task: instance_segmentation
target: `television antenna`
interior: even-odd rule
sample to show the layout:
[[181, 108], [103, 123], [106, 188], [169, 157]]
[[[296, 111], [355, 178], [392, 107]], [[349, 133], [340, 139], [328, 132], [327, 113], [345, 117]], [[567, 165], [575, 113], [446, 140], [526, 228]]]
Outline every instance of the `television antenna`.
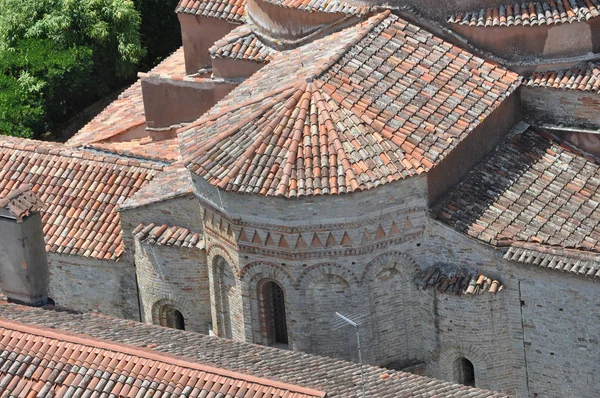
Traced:
[[334, 321], [334, 330], [340, 329], [349, 325], [355, 328], [357, 344], [358, 355], [360, 372], [361, 380], [362, 394], [362, 398], [366, 398], [365, 386], [365, 382], [364, 375], [360, 342], [359, 327], [362, 321], [366, 316], [358, 314], [346, 316], [338, 312], [334, 312], [338, 319]]

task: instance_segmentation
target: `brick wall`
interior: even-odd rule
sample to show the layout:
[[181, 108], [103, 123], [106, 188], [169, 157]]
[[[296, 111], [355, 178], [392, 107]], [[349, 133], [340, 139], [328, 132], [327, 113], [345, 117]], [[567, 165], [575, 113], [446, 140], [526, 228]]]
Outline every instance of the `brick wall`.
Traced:
[[201, 333], [208, 334], [211, 323], [211, 316], [206, 255], [204, 251], [197, 248], [183, 248], [149, 245], [136, 241], [135, 250], [135, 259], [138, 283], [140, 292], [140, 302], [142, 309], [142, 321], [149, 323], [160, 324], [158, 317], [161, 306], [167, 305], [181, 312], [184, 317], [185, 329]]
[[104, 261], [76, 256], [71, 256], [49, 253], [48, 257], [50, 277], [49, 297], [58, 305], [77, 310], [84, 311], [99, 312], [104, 314], [122, 318], [139, 320], [139, 310], [134, 266], [125, 259], [118, 262]]
[[520, 281], [523, 321], [523, 329], [530, 397], [575, 397], [588, 398], [597, 397], [600, 390], [600, 379], [598, 375], [600, 368], [600, 320], [599, 283], [588, 278], [565, 275], [559, 272], [540, 269], [531, 269], [531, 266], [515, 265]]
[[590, 92], [584, 92], [543, 88], [529, 88], [523, 87], [521, 90], [521, 98], [523, 107], [524, 119], [531, 124], [538, 125], [544, 124], [563, 125], [569, 127], [596, 128], [600, 127], [600, 113], [597, 111], [600, 106], [600, 95]]
[[435, 221], [430, 221], [426, 235], [427, 249], [422, 258], [423, 263], [448, 262], [475, 268], [500, 279], [505, 288], [495, 296], [463, 298], [448, 297], [428, 292], [423, 301], [427, 321], [429, 362], [428, 374], [449, 380], [453, 378], [452, 362], [459, 355], [474, 357], [476, 370], [485, 364], [486, 383], [478, 386], [507, 392], [518, 396], [545, 397], [595, 397], [600, 389], [600, 380], [594, 376], [599, 371], [600, 345], [600, 332], [597, 326], [600, 319], [600, 305], [597, 301], [598, 282], [586, 277], [574, 277], [560, 273], [504, 260], [502, 256], [503, 252], [479, 243]]

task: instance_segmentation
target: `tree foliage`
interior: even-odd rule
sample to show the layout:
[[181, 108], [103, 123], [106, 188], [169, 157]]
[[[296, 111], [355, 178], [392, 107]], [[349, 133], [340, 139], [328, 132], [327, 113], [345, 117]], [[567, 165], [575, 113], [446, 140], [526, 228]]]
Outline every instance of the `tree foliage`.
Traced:
[[181, 46], [181, 32], [179, 22], [175, 10], [178, 0], [134, 0], [136, 7], [142, 16], [141, 33], [142, 41], [148, 51], [142, 63], [141, 70], [149, 70], [174, 51]]
[[0, 0], [0, 108], [0, 133], [23, 136], [39, 136], [101, 96], [121, 86], [135, 75], [136, 67], [144, 55], [139, 32], [141, 18], [131, 0]]

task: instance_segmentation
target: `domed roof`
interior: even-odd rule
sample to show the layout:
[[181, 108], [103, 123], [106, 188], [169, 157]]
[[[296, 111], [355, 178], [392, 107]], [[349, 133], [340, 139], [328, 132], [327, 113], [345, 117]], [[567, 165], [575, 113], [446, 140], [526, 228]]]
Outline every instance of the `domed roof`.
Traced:
[[425, 172], [436, 165], [518, 86], [518, 75], [468, 53], [393, 15], [388, 11], [372, 17], [366, 21], [296, 49], [278, 53], [272, 61], [231, 93], [200, 119], [186, 128], [180, 135], [186, 166], [213, 185], [227, 191], [275, 196], [296, 197], [305, 195], [336, 194], [364, 190]]

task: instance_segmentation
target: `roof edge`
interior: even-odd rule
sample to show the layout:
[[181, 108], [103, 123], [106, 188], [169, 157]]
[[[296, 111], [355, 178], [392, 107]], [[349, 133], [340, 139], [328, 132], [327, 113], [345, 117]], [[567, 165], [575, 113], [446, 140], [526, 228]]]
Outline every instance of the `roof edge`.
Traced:
[[284, 389], [294, 392], [321, 397], [325, 397], [327, 393], [317, 390], [286, 383], [209, 366], [167, 353], [158, 353], [149, 348], [136, 347], [119, 343], [111, 342], [85, 335], [74, 333], [61, 329], [61, 334], [54, 329], [40, 326], [34, 326], [16, 321], [11, 321], [0, 319], [0, 328], [3, 328], [75, 344], [79, 344], [140, 357], [182, 367], [220, 375], [221, 376], [239, 379], [249, 382], [277, 388]]

